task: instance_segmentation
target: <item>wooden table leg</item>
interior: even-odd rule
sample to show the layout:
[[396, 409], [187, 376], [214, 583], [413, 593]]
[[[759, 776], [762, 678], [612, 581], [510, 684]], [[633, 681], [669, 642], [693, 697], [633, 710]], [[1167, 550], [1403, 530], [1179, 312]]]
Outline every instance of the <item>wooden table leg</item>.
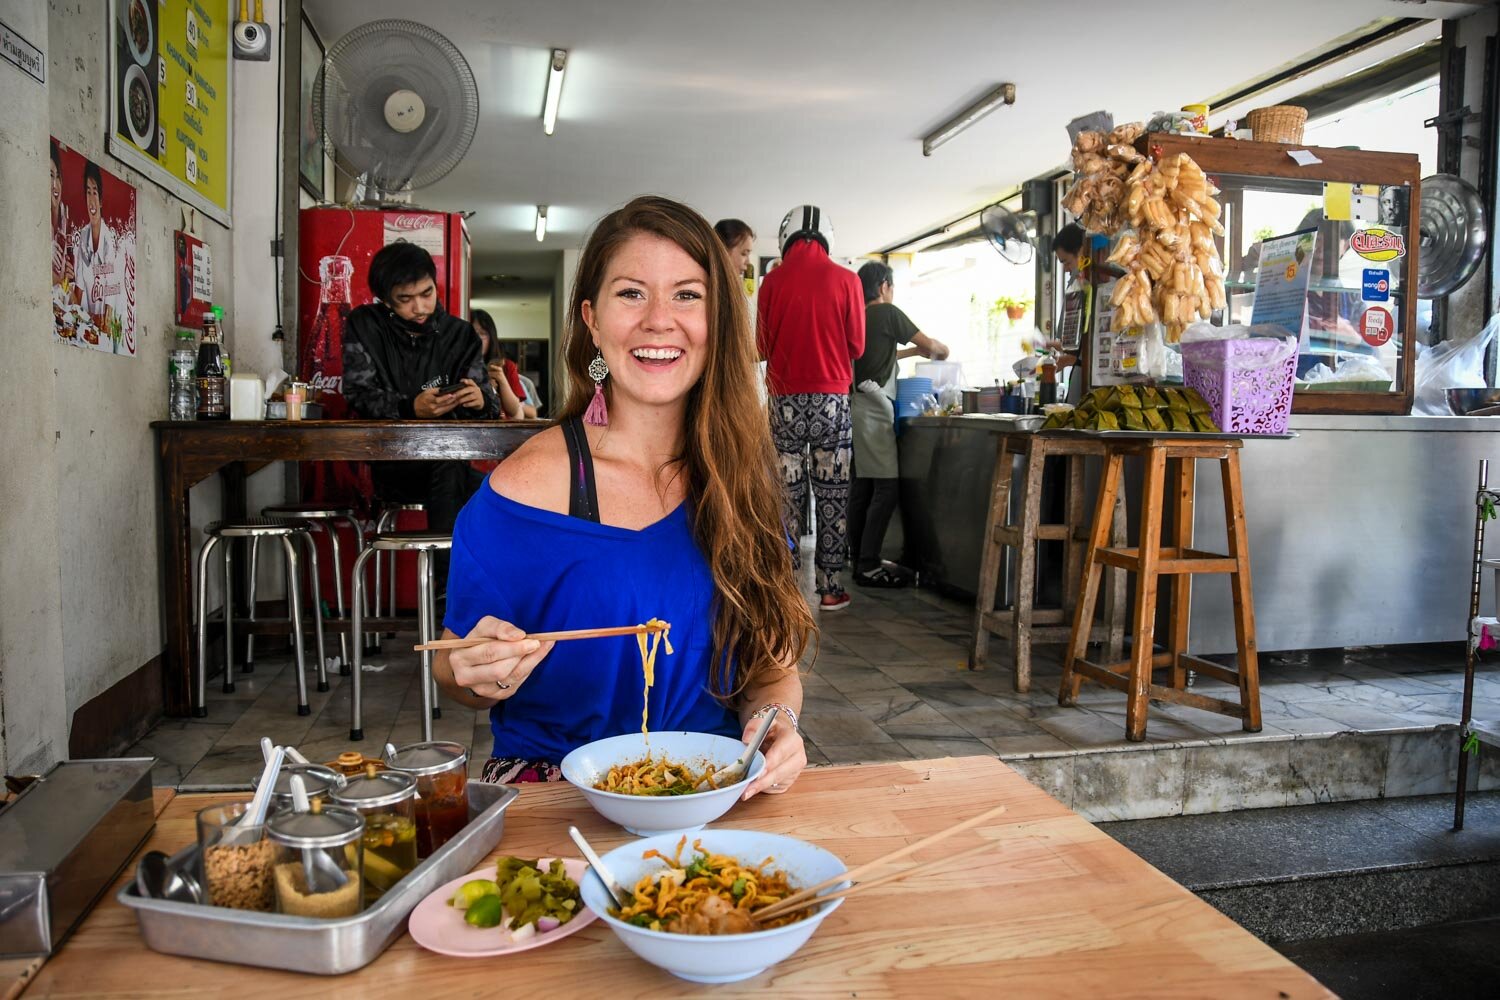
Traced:
[[[168, 716], [186, 716], [192, 713], [192, 680], [194, 659], [192, 645], [192, 583], [191, 522], [189, 504], [189, 482], [178, 450], [164, 434], [159, 445], [162, 497], [162, 566], [164, 626], [166, 643], [163, 662], [164, 710]], [[207, 715], [204, 707], [197, 714]]]
[[[1169, 616], [1169, 650], [1173, 657], [1171, 668], [1171, 686], [1180, 690], [1187, 688], [1187, 670], [1182, 663], [1181, 657], [1188, 652], [1188, 646], [1192, 583], [1192, 574], [1183, 573], [1175, 576], [1171, 583], [1171, 604]], [[1189, 457], [1175, 458], [1174, 497], [1175, 529], [1173, 533], [1173, 545], [1184, 552], [1192, 547], [1194, 535], [1194, 516], [1196, 459]]]
[[1130, 741], [1142, 741], [1145, 736], [1149, 703], [1149, 687], [1152, 677], [1158, 580], [1157, 569], [1161, 536], [1165, 469], [1165, 449], [1150, 445], [1142, 452], [1145, 466], [1140, 520], [1135, 617], [1132, 653], [1127, 696], [1126, 736]]
[[[1107, 577], [1104, 612], [1108, 630], [1107, 651], [1107, 662], [1118, 662], [1124, 657], [1125, 618], [1127, 607], [1127, 575], [1125, 571], [1114, 567], [1110, 567], [1105, 570]], [[1126, 498], [1121, 490], [1115, 494], [1108, 545], [1112, 547], [1123, 548], [1128, 545]]]
[[1064, 576], [1061, 604], [1065, 618], [1069, 618], [1076, 602], [1083, 566], [1082, 560], [1085, 550], [1080, 532], [1086, 515], [1084, 496], [1084, 456], [1075, 454], [1064, 456], [1065, 474], [1065, 505], [1064, 520], [1067, 527], [1066, 537], [1063, 544]]
[[1083, 579], [1074, 613], [1071, 637], [1065, 654], [1058, 698], [1060, 706], [1075, 705], [1082, 677], [1074, 671], [1074, 663], [1085, 656], [1103, 565], [1095, 559], [1097, 551], [1108, 546], [1115, 520], [1116, 501], [1121, 489], [1123, 456], [1111, 450], [1106, 456], [1095, 513], [1085, 558]]
[[1237, 561], [1237, 570], [1230, 576], [1238, 659], [1238, 673], [1241, 704], [1246, 713], [1243, 723], [1244, 730], [1257, 733], [1262, 727], [1251, 571], [1238, 449], [1231, 449], [1221, 464], [1221, 469], [1228, 542], [1228, 554]]
[[981, 561], [976, 593], [974, 622], [967, 667], [972, 670], [983, 670], [989, 643], [989, 631], [985, 618], [994, 611], [996, 588], [998, 584], [1003, 557], [1003, 547], [998, 543], [997, 532], [1007, 519], [1011, 479], [1009, 435], [999, 435]]
[[1035, 602], [1038, 551], [1037, 530], [1040, 523], [1042, 486], [1046, 460], [1046, 449], [1031, 447], [1025, 452], [1026, 469], [1024, 474], [1021, 528], [1016, 560], [1016, 596], [1013, 608], [1011, 637], [1014, 667], [1014, 687], [1017, 692], [1026, 693], [1030, 686], [1033, 614]]

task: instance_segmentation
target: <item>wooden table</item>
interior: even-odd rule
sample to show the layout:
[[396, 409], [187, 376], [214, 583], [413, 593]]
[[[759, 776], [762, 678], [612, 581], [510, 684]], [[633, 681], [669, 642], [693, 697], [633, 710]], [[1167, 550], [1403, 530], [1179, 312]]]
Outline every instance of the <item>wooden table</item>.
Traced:
[[160, 421], [151, 425], [157, 436], [162, 495], [162, 578], [166, 644], [163, 667], [165, 713], [173, 717], [190, 715], [193, 666], [192, 579], [194, 555], [189, 504], [190, 488], [216, 472], [224, 478], [223, 517], [246, 516], [245, 480], [249, 474], [272, 462], [352, 461], [491, 460], [505, 457], [550, 421], [515, 421], [279, 421]]
[[[503, 994], [520, 997], [608, 996], [613, 1000], [683, 996], [971, 997], [1003, 994], [1018, 997], [1253, 997], [1283, 1000], [1333, 996], [1306, 973], [995, 759], [980, 757], [810, 769], [790, 792], [741, 804], [719, 825], [794, 834], [832, 850], [852, 866], [1001, 802], [1009, 809], [995, 822], [915, 857], [926, 861], [973, 844], [979, 834], [1002, 846], [996, 857], [967, 868], [875, 889], [834, 912], [794, 957], [745, 983], [707, 988], [677, 979], [636, 959], [601, 921], [547, 947], [506, 958], [460, 960], [429, 953], [404, 936], [369, 967], [341, 978], [306, 976], [159, 955], [144, 948], [132, 913], [109, 896], [34, 980], [27, 997], [108, 997], [158, 990], [199, 997], [357, 998]], [[574, 854], [565, 826], [575, 822], [602, 852], [631, 838], [595, 814], [570, 785], [525, 786], [507, 816], [500, 849], [510, 855]], [[183, 795], [163, 815], [149, 847], [173, 852], [191, 840], [194, 810], [223, 796]]]

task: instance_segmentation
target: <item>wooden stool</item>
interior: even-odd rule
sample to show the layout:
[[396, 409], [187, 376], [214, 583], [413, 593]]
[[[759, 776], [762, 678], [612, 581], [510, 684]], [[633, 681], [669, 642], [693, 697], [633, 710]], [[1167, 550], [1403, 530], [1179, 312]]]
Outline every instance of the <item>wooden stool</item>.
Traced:
[[[1250, 567], [1239, 466], [1240, 441], [1163, 437], [1108, 440], [1104, 475], [1086, 561], [1087, 570], [1077, 608], [1059, 693], [1059, 705], [1074, 705], [1083, 677], [1127, 693], [1127, 739], [1143, 741], [1151, 697], [1242, 719], [1245, 731], [1259, 732], [1261, 720]], [[1230, 577], [1239, 671], [1187, 654], [1192, 573], [1227, 573]], [[1124, 568], [1137, 574], [1132, 656], [1128, 661], [1100, 664], [1083, 659], [1101, 571], [1106, 567]], [[1193, 549], [1195, 460], [1218, 460], [1221, 470], [1229, 555], [1222, 556]], [[1121, 489], [1123, 462], [1128, 454], [1143, 458], [1144, 471], [1138, 548], [1108, 546], [1104, 515], [1110, 511]], [[1155, 653], [1154, 636], [1159, 577], [1163, 575], [1174, 575], [1166, 652]], [[1239, 687], [1238, 704], [1206, 696], [1185, 689], [1189, 669]], [[1163, 522], [1163, 502], [1169, 460], [1174, 462], [1175, 525], [1169, 532]], [[1153, 683], [1153, 671], [1170, 667], [1171, 687]], [[1160, 546], [1164, 532], [1172, 539], [1169, 548]]]
[[[968, 668], [975, 670], [984, 668], [990, 632], [1011, 643], [1015, 691], [1029, 691], [1032, 643], [1067, 643], [1072, 635], [1073, 604], [1082, 572], [1085, 539], [1084, 459], [1106, 455], [1102, 441], [1077, 435], [1042, 435], [1032, 432], [1001, 432], [999, 437], [979, 580]], [[1045, 541], [1061, 541], [1064, 549], [1063, 607], [1035, 608], [1038, 543]], [[1114, 572], [1105, 602], [1105, 624], [1090, 628], [1090, 640], [1108, 644], [1111, 658], [1120, 657], [1123, 646], [1124, 573]], [[1046, 458], [1059, 455], [1065, 462], [1065, 513], [1063, 523], [1041, 523], [1041, 498]], [[1016, 549], [1016, 597], [1009, 610], [995, 611], [995, 596], [1006, 546]], [[1013, 456], [1025, 460], [1020, 523], [1010, 523], [1009, 510]], [[1124, 498], [1117, 495], [1106, 513], [1112, 540], [1124, 544]]]

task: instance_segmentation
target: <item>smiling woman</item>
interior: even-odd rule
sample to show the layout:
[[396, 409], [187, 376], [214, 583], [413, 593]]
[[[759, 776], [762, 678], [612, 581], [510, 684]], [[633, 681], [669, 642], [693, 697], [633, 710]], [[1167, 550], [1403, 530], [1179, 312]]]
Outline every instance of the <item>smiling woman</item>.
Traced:
[[[472, 706], [490, 706], [495, 745], [486, 781], [556, 780], [562, 757], [578, 746], [639, 728], [642, 710], [649, 707], [652, 728], [746, 737], [758, 712], [784, 707], [763, 749], [768, 765], [746, 790], [747, 796], [789, 788], [807, 761], [795, 720], [802, 694], [795, 667], [811, 636], [811, 613], [795, 586], [769, 429], [755, 389], [754, 349], [735, 269], [717, 236], [698, 212], [664, 198], [639, 198], [599, 222], [583, 253], [572, 297], [563, 355], [569, 389], [559, 426], [537, 435], [498, 467], [456, 524], [446, 620], [448, 634], [491, 639], [487, 644], [439, 654], [434, 673], [450, 692]], [[639, 658], [628, 640], [596, 640], [551, 646], [526, 638], [526, 633], [642, 621], [655, 617], [671, 621], [677, 654], [658, 666], [643, 706]], [[607, 410], [607, 423], [583, 420], [594, 409]], [[524, 579], [506, 567], [528, 566]]]

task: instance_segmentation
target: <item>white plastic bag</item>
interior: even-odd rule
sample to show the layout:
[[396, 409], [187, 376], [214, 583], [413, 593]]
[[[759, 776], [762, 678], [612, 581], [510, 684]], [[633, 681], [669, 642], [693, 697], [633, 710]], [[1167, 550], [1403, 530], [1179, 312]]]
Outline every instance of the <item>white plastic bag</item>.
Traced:
[[1450, 388], [1485, 388], [1484, 355], [1500, 333], [1500, 314], [1496, 314], [1477, 335], [1463, 340], [1444, 341], [1417, 358], [1413, 414], [1451, 416], [1445, 391]]
[[[1257, 370], [1282, 364], [1298, 349], [1298, 340], [1279, 325], [1263, 324], [1251, 326], [1237, 325], [1215, 326], [1202, 322], [1192, 324], [1185, 330], [1181, 341], [1183, 358], [1198, 367], [1216, 370]], [[1227, 340], [1253, 340], [1261, 342], [1247, 350], [1220, 357], [1206, 349], [1195, 349], [1194, 345]]]

